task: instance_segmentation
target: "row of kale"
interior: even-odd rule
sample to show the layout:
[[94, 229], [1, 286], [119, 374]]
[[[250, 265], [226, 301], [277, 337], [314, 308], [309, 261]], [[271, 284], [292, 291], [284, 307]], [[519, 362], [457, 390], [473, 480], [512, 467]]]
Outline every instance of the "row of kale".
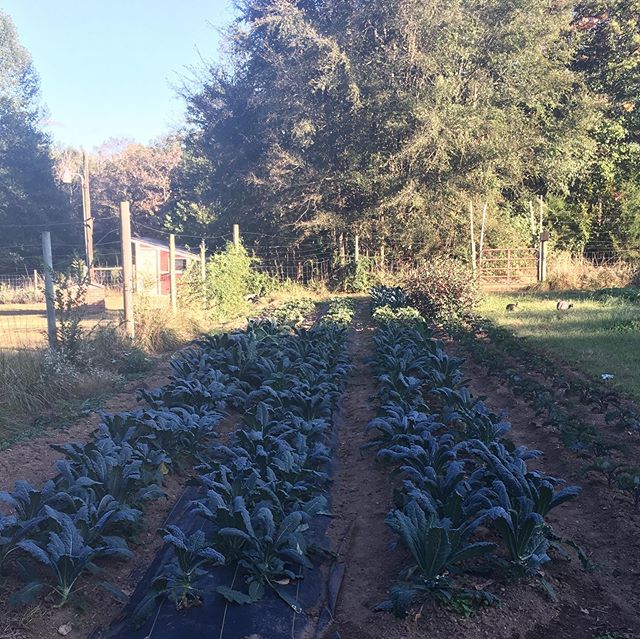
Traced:
[[[271, 590], [297, 611], [300, 607], [285, 586], [301, 578], [303, 569], [311, 567], [311, 557], [315, 549], [312, 523], [315, 516], [326, 513], [332, 417], [349, 367], [344, 347], [346, 328], [354, 311], [351, 301], [334, 299], [318, 324], [310, 329], [289, 329], [268, 321], [254, 326], [251, 334], [208, 338], [209, 346], [191, 352], [180, 364], [180, 383], [147, 398], [166, 407], [191, 403], [198, 410], [216, 410], [215, 399], [204, 391], [217, 383], [234, 390], [237, 408], [242, 408], [242, 421], [226, 443], [213, 444], [202, 457], [195, 483], [202, 487], [201, 495], [188, 506], [196, 518], [196, 531], [170, 526], [164, 538], [172, 547], [171, 559], [164, 565], [134, 613], [134, 623], [143, 624], [159, 599], [169, 598], [179, 610], [223, 596], [227, 601], [243, 604], [257, 601]], [[213, 567], [222, 565], [236, 567], [233, 587], [206, 578]]]
[[[28, 603], [45, 590], [62, 606], [75, 594], [81, 575], [99, 572], [97, 561], [107, 557], [126, 559], [132, 555], [127, 544], [137, 536], [142, 528], [143, 504], [164, 495], [162, 487], [166, 473], [184, 470], [185, 463], [202, 457], [227, 406], [237, 406], [244, 396], [236, 379], [214, 374], [199, 387], [209, 402], [196, 410], [193, 402], [164, 402], [161, 398], [166, 394], [177, 396], [184, 391], [185, 379], [181, 372], [185, 362], [207, 351], [211, 356], [226, 359], [233, 343], [251, 341], [259, 327], [251, 324], [246, 331], [226, 336], [206, 338], [173, 363], [174, 379], [166, 388], [143, 394], [152, 408], [119, 414], [103, 414], [101, 422], [89, 442], [53, 447], [66, 456], [55, 464], [57, 474], [40, 489], [23, 480], [17, 481], [13, 491], [0, 493], [0, 499], [11, 513], [0, 513], [0, 574], [18, 576], [25, 584], [11, 595], [10, 603]], [[125, 600], [125, 595], [106, 582], [100, 582], [118, 597]]]
[[[377, 375], [381, 407], [379, 416], [367, 427], [376, 435], [369, 445], [377, 449], [377, 458], [393, 467], [393, 473], [403, 479], [396, 494], [396, 506], [386, 520], [412, 556], [412, 564], [403, 569], [396, 584], [390, 588], [390, 600], [383, 605], [402, 617], [413, 606], [428, 600], [453, 602], [463, 606], [496, 601], [491, 593], [465, 586], [461, 576], [470, 562], [503, 569], [512, 577], [541, 575], [541, 567], [550, 560], [548, 551], [555, 538], [546, 517], [550, 510], [579, 494], [576, 487], [560, 487], [563, 481], [528, 468], [527, 461], [541, 455], [538, 451], [513, 446], [505, 436], [511, 427], [503, 414], [495, 414], [480, 400], [473, 398], [463, 381], [460, 367], [462, 360], [448, 356], [425, 322], [406, 312], [406, 300], [397, 289], [389, 291], [379, 287], [372, 296], [374, 308], [383, 308], [388, 295], [391, 307], [376, 315], [382, 320], [375, 334]], [[546, 590], [553, 596], [551, 586], [543, 579]], [[487, 534], [496, 541], [486, 541]]]

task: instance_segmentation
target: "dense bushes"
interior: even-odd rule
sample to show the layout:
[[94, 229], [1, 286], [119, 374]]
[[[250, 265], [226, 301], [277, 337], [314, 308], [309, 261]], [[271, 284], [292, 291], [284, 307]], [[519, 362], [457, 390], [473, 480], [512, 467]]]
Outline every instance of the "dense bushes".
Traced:
[[416, 269], [405, 285], [412, 304], [426, 317], [435, 322], [444, 325], [456, 323], [471, 315], [479, 302], [479, 288], [477, 279], [468, 266], [457, 260], [438, 258]]

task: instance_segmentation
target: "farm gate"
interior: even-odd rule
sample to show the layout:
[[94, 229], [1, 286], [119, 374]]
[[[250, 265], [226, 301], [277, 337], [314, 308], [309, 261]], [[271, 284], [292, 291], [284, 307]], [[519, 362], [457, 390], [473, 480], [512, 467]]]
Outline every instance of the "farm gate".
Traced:
[[526, 247], [524, 248], [483, 249], [479, 261], [479, 268], [480, 282], [489, 287], [517, 287], [534, 283], [538, 280], [539, 252], [537, 248]]

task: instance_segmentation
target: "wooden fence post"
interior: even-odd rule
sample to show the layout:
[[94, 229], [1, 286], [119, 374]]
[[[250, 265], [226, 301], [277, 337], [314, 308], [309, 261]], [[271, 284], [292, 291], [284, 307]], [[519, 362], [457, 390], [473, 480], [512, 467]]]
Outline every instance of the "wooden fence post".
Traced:
[[344, 266], [346, 262], [346, 256], [345, 241], [344, 232], [340, 232], [338, 240], [339, 246], [339, 258], [341, 266]]
[[548, 246], [547, 246], [550, 236], [548, 231], [542, 231], [540, 235], [540, 281], [545, 282], [547, 278], [547, 264]]
[[169, 262], [170, 284], [170, 298], [172, 313], [177, 315], [177, 293], [176, 270], [175, 234], [169, 234]]
[[542, 240], [543, 228], [543, 220], [544, 202], [542, 196], [539, 196], [539, 236], [540, 240], [539, 245], [538, 275], [538, 281], [543, 282], [543, 244]]
[[469, 201], [470, 225], [471, 252], [472, 270], [475, 274], [477, 268], [476, 249], [475, 237], [474, 218], [474, 214], [473, 201]]
[[125, 334], [131, 339], [135, 338], [134, 310], [133, 287], [133, 274], [130, 211], [129, 202], [123, 200], [120, 204], [121, 238], [121, 242], [123, 285], [124, 320]]
[[42, 244], [44, 268], [45, 294], [48, 340], [50, 348], [54, 349], [57, 344], [56, 319], [55, 306], [55, 295], [53, 277], [53, 266], [52, 257], [51, 238], [50, 231], [42, 231]]
[[204, 282], [206, 279], [206, 246], [203, 238], [200, 245], [200, 268], [201, 280]]
[[34, 292], [38, 293], [39, 288], [38, 281], [38, 274], [37, 269], [33, 269], [33, 284]]
[[480, 268], [482, 265], [482, 255], [484, 244], [485, 228], [488, 203], [489, 202], [485, 201], [483, 206], [482, 213], [482, 218], [480, 234], [479, 245], [479, 260]]

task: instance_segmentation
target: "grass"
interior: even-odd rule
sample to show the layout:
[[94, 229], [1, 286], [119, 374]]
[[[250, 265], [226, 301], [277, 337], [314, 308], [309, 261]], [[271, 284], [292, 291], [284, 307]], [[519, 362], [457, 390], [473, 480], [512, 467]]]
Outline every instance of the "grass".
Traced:
[[[615, 377], [608, 382], [613, 389], [626, 392], [640, 399], [640, 303], [629, 300], [615, 290], [604, 296], [590, 291], [507, 294], [491, 294], [484, 299], [480, 307], [480, 313], [498, 325], [508, 328], [517, 335], [526, 339], [528, 344], [547, 353], [577, 369], [598, 377], [604, 374], [611, 374]], [[573, 308], [563, 313], [556, 312], [556, 304], [559, 299], [566, 299], [574, 304]], [[519, 305], [515, 312], [506, 312], [506, 304], [517, 301]]]

